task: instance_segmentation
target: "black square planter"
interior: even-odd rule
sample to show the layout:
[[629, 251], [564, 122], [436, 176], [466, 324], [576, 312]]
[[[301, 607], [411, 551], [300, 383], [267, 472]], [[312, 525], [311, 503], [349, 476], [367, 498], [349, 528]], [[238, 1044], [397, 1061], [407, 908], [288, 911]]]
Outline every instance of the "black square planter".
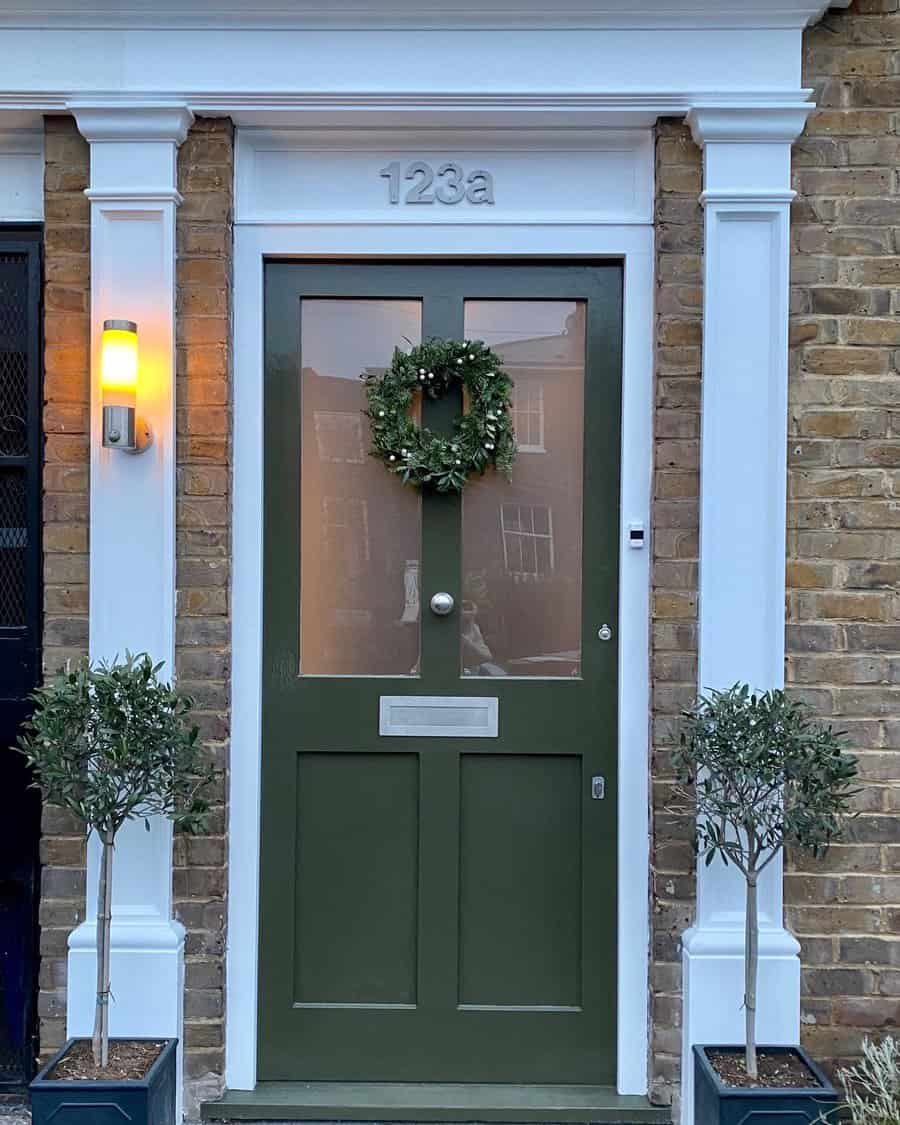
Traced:
[[70, 1039], [45, 1065], [30, 1084], [32, 1125], [148, 1125], [175, 1125], [176, 1057], [177, 1039], [169, 1039], [143, 1079], [135, 1080], [86, 1080], [54, 1079], [48, 1076], [65, 1053], [76, 1040]]
[[808, 1125], [823, 1118], [830, 1122], [837, 1122], [838, 1093], [822, 1071], [800, 1047], [759, 1047], [769, 1053], [796, 1053], [815, 1076], [820, 1084], [806, 1088], [768, 1088], [750, 1089], [728, 1086], [722, 1081], [707, 1057], [706, 1052], [720, 1047], [694, 1045], [694, 1125]]

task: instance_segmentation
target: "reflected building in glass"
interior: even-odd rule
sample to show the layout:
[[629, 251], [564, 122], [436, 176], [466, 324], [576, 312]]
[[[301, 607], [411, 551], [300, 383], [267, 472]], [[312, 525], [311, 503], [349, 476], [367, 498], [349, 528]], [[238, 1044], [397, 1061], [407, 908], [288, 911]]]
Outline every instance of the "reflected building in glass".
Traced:
[[518, 454], [510, 481], [496, 472], [471, 479], [463, 495], [463, 613], [461, 663], [465, 675], [578, 676], [581, 664], [583, 417], [585, 357], [585, 320], [583, 303], [559, 301], [478, 301], [466, 302], [466, 338], [482, 339], [499, 354], [514, 383], [513, 408]]

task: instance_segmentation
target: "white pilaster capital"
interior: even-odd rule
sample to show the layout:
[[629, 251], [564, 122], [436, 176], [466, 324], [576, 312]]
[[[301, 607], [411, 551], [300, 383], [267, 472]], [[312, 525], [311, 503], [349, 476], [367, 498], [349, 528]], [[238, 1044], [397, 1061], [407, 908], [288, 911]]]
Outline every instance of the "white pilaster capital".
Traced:
[[[686, 118], [695, 141], [701, 147], [717, 143], [771, 144], [776, 143], [791, 144], [802, 133], [807, 117], [815, 107], [813, 103], [800, 99], [781, 103], [764, 103], [757, 105], [698, 104], [692, 107]], [[802, 90], [801, 94], [808, 95], [811, 91]]]
[[79, 130], [89, 143], [120, 142], [168, 142], [178, 146], [183, 142], [194, 119], [192, 111], [184, 104], [177, 103], [153, 105], [106, 105], [94, 102], [70, 101], [67, 107], [74, 116]]
[[91, 175], [87, 198], [101, 206], [111, 204], [138, 209], [145, 205], [156, 206], [181, 203], [177, 188], [177, 152], [193, 120], [193, 113], [186, 105], [179, 103], [109, 105], [95, 102], [71, 101], [68, 106], [91, 149]]
[[[797, 100], [778, 102], [761, 100], [757, 105], [712, 103], [695, 105], [687, 116], [695, 141], [703, 147], [704, 187], [700, 200], [703, 205], [761, 213], [779, 209], [786, 210], [794, 195], [791, 189], [791, 145], [803, 128], [807, 117], [815, 106], [801, 99], [805, 91], [800, 91]], [[714, 237], [714, 232], [707, 230], [707, 238]]]

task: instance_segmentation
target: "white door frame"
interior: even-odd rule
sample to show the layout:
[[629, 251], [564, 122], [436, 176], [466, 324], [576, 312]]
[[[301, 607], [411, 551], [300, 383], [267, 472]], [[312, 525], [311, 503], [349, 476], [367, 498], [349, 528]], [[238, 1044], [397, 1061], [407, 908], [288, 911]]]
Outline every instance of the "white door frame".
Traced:
[[[253, 1089], [256, 1081], [260, 804], [262, 625], [263, 335], [263, 262], [266, 257], [328, 258], [616, 258], [624, 260], [624, 298], [619, 627], [618, 834], [618, 935], [617, 1090], [623, 1094], [646, 1094], [648, 1083], [649, 897], [649, 582], [651, 549], [649, 538], [642, 550], [628, 549], [629, 521], [640, 521], [649, 530], [652, 460], [654, 264], [652, 132], [631, 133], [635, 174], [633, 206], [565, 219], [549, 200], [543, 210], [530, 207], [527, 221], [401, 221], [387, 213], [380, 221], [347, 221], [337, 212], [306, 223], [300, 214], [263, 214], [242, 194], [250, 141], [239, 135], [234, 275], [234, 458], [232, 649], [232, 727], [229, 824], [230, 854], [228, 919], [226, 1037], [226, 1084], [231, 1089]], [[588, 147], [594, 156], [604, 131], [593, 130]]]

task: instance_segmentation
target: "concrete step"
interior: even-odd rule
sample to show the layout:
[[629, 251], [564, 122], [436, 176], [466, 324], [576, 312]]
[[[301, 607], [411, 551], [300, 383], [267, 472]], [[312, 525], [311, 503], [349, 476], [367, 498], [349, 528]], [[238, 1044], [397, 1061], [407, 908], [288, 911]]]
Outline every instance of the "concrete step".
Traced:
[[254, 1091], [228, 1091], [221, 1100], [202, 1104], [203, 1121], [211, 1122], [392, 1122], [453, 1125], [505, 1123], [509, 1125], [572, 1125], [670, 1125], [670, 1109], [651, 1105], [645, 1097], [619, 1095], [612, 1087], [577, 1085], [545, 1085], [414, 1083], [267, 1082], [258, 1084]]

